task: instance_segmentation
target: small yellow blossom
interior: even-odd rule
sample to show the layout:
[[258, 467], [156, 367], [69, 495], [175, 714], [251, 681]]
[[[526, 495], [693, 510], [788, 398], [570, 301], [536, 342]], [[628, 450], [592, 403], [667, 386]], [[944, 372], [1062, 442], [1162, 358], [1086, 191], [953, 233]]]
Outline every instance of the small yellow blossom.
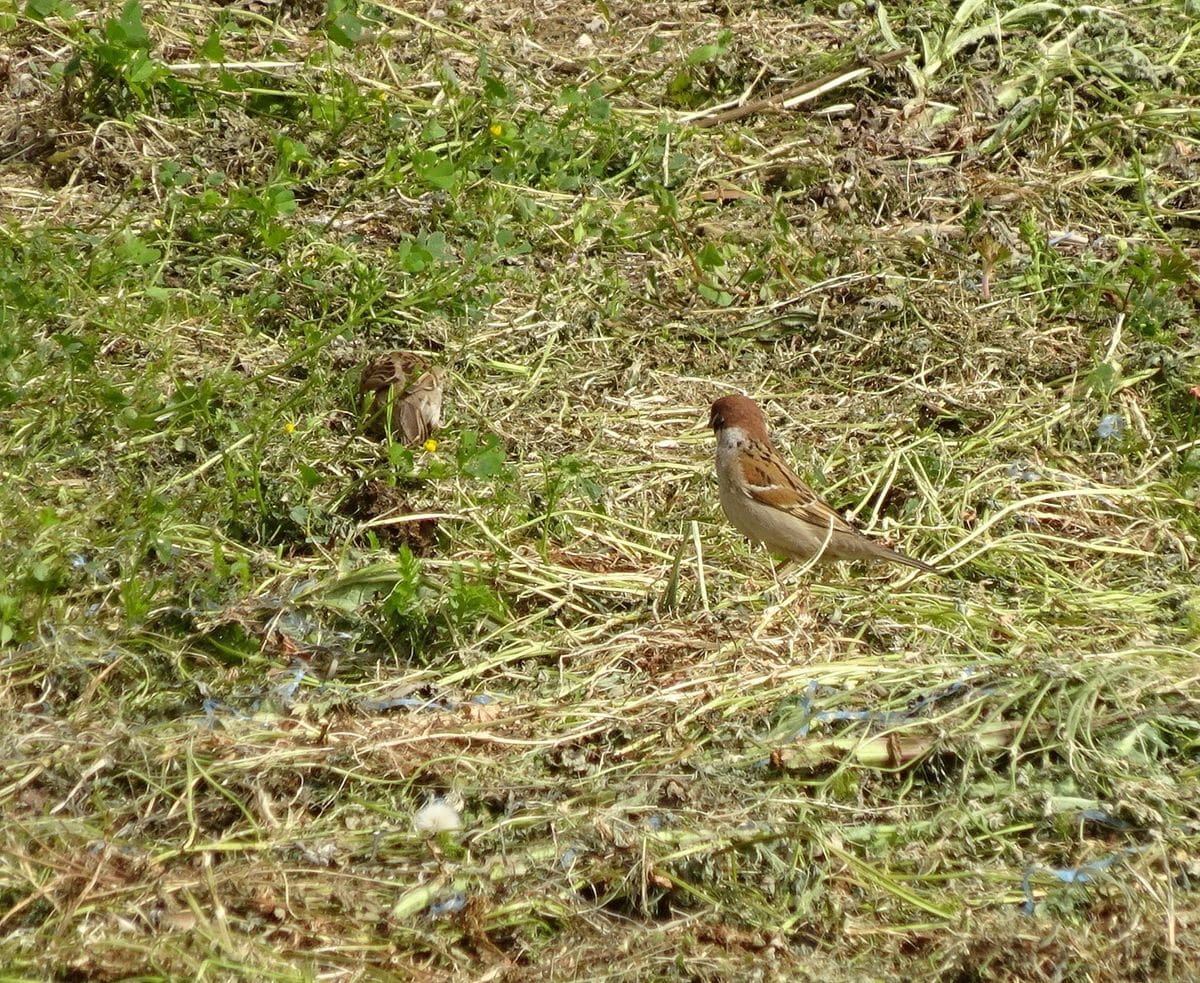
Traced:
[[494, 122], [489, 126], [489, 131], [493, 137], [500, 137], [503, 132], [503, 125], [498, 122]]
[[438, 445], [437, 440], [430, 438], [424, 442], [423, 447], [426, 452], [431, 453], [436, 452]]
[[284, 424], [283, 430], [284, 428], [285, 433], [290, 434], [294, 433], [296, 429], [296, 423], [293, 421], [289, 421]]
[[379, 101], [384, 101], [388, 98], [388, 94], [382, 90], [377, 90], [375, 93], [375, 98]]

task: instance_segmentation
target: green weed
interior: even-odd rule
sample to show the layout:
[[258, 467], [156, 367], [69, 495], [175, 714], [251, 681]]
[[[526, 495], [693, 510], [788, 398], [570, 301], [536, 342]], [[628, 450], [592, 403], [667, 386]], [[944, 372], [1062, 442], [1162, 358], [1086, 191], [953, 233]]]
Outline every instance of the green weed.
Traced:
[[[555, 974], [590, 979], [781, 978], [1195, 978], [1195, 678], [1200, 405], [1196, 352], [1195, 29], [1183, 8], [1110, 10], [1053, 3], [685, 6], [672, 20], [635, 8], [331, 3], [205, 7], [30, 0], [6, 16], [0, 116], [0, 703], [5, 720], [0, 806], [0, 961], [18, 976], [144, 978]], [[780, 450], [827, 500], [876, 535], [938, 565], [940, 578], [842, 566], [779, 574], [724, 521], [716, 501], [705, 412], [713, 397], [741, 389], [761, 401]], [[362, 363], [397, 348], [448, 368], [444, 427], [423, 447], [367, 437], [354, 402]], [[413, 819], [432, 800], [461, 815], [461, 830], [432, 832]], [[798, 101], [771, 97], [825, 77]]]

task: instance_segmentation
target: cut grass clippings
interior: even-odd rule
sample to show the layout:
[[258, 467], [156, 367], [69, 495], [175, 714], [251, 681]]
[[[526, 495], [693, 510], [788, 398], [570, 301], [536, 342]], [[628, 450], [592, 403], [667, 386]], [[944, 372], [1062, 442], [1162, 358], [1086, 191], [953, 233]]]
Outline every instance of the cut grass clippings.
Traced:
[[[1190, 980], [1196, 978], [1200, 601], [1195, 572], [1200, 522], [1199, 64], [1189, 4], [1115, 9], [1074, 4], [520, 5], [70, 3], [32, 0], [0, 21], [0, 717], [0, 965], [20, 978], [177, 978]], [[726, 524], [716, 501], [708, 404], [739, 390], [755, 397], [796, 472], [870, 534], [938, 566], [942, 577], [849, 565], [780, 573]], [[363, 364], [394, 349], [448, 369], [442, 430], [412, 447], [372, 437], [355, 404]]]

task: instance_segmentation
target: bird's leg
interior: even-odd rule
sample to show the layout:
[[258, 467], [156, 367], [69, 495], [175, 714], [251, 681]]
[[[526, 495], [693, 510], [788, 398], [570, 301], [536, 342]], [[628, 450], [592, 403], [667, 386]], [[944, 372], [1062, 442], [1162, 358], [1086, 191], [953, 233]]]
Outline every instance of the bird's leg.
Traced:
[[[807, 619], [807, 609], [808, 587], [806, 583], [801, 583], [792, 593], [766, 608], [757, 625], [751, 633], [751, 638], [757, 640], [770, 630], [785, 612], [793, 611], [796, 616]], [[797, 606], [795, 602], [801, 598], [805, 600]]]
[[777, 565], [774, 557], [768, 550], [768, 558], [772, 573], [774, 584], [774, 592], [768, 591], [768, 599], [777, 602], [781, 601], [784, 597], [783, 588], [779, 579]]
[[773, 626], [783, 612], [789, 610], [798, 599], [804, 597], [804, 602], [801, 606], [802, 613], [807, 607], [808, 591], [807, 581], [803, 580], [790, 595], [786, 594], [779, 578], [779, 571], [787, 569], [793, 562], [792, 558], [787, 559], [777, 566], [774, 557], [770, 556], [771, 567], [776, 589], [770, 595], [774, 603], [769, 603], [756, 627], [751, 634], [751, 638], [758, 639]]

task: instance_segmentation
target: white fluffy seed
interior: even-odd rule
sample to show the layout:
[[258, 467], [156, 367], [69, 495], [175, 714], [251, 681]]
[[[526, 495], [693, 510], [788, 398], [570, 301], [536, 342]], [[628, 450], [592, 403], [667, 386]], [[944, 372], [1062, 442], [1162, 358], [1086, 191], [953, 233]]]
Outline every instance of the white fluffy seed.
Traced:
[[415, 813], [413, 821], [414, 827], [420, 833], [434, 833], [457, 830], [462, 828], [462, 819], [457, 810], [442, 799], [436, 797]]

